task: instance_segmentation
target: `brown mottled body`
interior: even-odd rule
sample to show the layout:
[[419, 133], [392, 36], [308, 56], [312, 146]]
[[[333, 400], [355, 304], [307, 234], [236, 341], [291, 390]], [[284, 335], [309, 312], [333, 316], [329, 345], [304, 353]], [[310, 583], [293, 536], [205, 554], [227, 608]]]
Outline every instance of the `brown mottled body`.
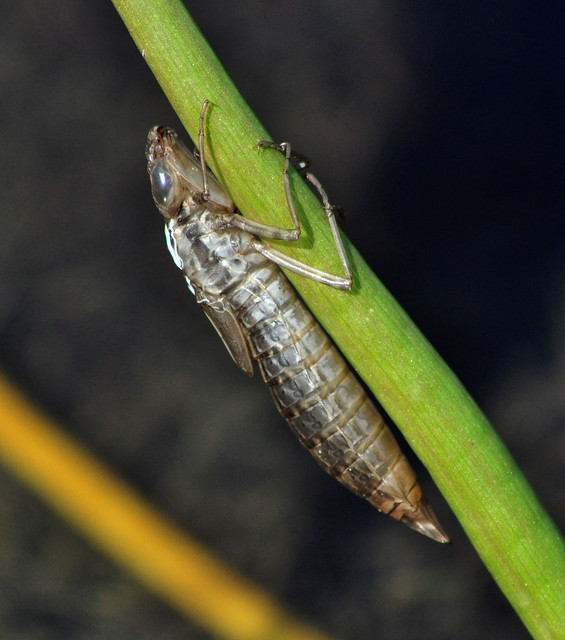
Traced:
[[[445, 543], [448, 539], [422, 494], [413, 471], [383, 419], [327, 335], [302, 302], [278, 265], [329, 285], [347, 289], [352, 284], [338, 230], [331, 228], [346, 272], [345, 278], [328, 274], [299, 263], [264, 245], [255, 235], [295, 240], [300, 230], [286, 175], [291, 149], [286, 145], [281, 147], [287, 158], [283, 180], [295, 229], [278, 229], [247, 220], [238, 214], [229, 196], [204, 165], [199, 163], [169, 128], [155, 127], [149, 134], [146, 152], [154, 199], [165, 219], [168, 245], [176, 264], [183, 272], [189, 287], [216, 328], [236, 363], [250, 375], [253, 370], [253, 361], [257, 362], [279, 410], [301, 442], [331, 475], [380, 510], [434, 540]], [[334, 223], [333, 210], [317, 181], [309, 173], [308, 178], [320, 189], [330, 224]], [[200, 126], [200, 158], [204, 157], [203, 130]], [[207, 107], [205, 102], [201, 117], [201, 124]]]

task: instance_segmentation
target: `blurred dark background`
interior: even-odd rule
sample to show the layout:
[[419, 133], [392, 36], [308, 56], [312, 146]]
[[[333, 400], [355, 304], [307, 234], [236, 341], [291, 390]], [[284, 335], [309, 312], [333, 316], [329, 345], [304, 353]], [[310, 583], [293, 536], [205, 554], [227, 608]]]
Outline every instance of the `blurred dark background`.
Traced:
[[[2, 366], [29, 396], [163, 512], [305, 620], [342, 639], [523, 639], [528, 635], [487, 572], [423, 468], [418, 467], [422, 482], [454, 544], [438, 546], [379, 514], [325, 475], [296, 441], [276, 411], [261, 381], [242, 376], [189, 294], [165, 247], [161, 220], [151, 200], [143, 152], [147, 130], [155, 123], [180, 125], [110, 2], [32, 1], [5, 5], [0, 29], [2, 112], [0, 338]], [[562, 486], [565, 466], [565, 235], [562, 212], [564, 196], [565, 10], [562, 3], [338, 2], [207, 2], [186, 4], [233, 79], [275, 140], [287, 139], [310, 158], [331, 199], [346, 209], [348, 235], [487, 413], [552, 516], [563, 530]], [[4, 639], [201, 639], [209, 636], [174, 613], [89, 545], [7, 472], [0, 468], [0, 632]]]

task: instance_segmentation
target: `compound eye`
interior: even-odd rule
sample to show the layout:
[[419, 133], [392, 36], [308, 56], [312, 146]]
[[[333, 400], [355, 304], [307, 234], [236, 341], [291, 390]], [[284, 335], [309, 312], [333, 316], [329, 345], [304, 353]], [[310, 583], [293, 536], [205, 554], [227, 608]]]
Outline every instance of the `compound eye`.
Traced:
[[182, 202], [182, 191], [178, 176], [175, 171], [171, 169], [163, 159], [157, 159], [153, 164], [150, 171], [150, 175], [152, 194], [155, 202], [161, 213], [168, 218], [174, 218]]

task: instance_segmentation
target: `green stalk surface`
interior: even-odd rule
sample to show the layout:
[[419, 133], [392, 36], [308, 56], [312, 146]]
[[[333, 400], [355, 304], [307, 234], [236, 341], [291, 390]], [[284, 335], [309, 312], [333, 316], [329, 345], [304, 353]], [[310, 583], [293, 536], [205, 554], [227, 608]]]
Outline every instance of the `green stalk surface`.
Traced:
[[[344, 354], [394, 420], [439, 487], [486, 566], [533, 636], [539, 639], [565, 638], [565, 548], [563, 539], [490, 424], [459, 381], [347, 240], [346, 249], [353, 265], [354, 285], [351, 292], [340, 292], [289, 273], [290, 279]], [[256, 141], [270, 138], [244, 101], [179, 0], [113, 0], [116, 7], [138, 47], [193, 140], [197, 138], [200, 108], [205, 98], [213, 102], [206, 119], [206, 146], [208, 163], [245, 216], [274, 225], [291, 226], [281, 183], [282, 158], [274, 152], [255, 150]], [[342, 272], [320, 203], [295, 173], [290, 180], [304, 230], [298, 243], [271, 243], [297, 259], [334, 273]]]

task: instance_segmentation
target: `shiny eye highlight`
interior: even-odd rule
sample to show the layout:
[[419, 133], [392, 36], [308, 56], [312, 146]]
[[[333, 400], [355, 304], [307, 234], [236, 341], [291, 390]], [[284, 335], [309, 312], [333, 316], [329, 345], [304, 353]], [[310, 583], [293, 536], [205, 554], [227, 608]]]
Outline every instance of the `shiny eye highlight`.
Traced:
[[175, 217], [182, 202], [183, 192], [178, 175], [164, 158], [158, 158], [154, 162], [149, 171], [151, 184], [152, 194], [159, 211], [167, 218], [171, 218]]

